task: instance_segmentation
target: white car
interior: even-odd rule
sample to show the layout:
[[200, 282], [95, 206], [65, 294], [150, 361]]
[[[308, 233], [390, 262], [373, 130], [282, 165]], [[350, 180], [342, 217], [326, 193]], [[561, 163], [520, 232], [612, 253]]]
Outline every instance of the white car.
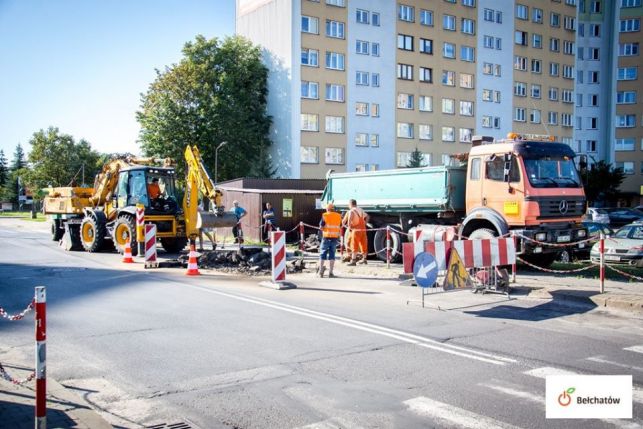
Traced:
[[609, 224], [610, 222], [609, 216], [607, 212], [603, 209], [599, 208], [588, 208], [587, 212], [588, 220], [599, 223]]

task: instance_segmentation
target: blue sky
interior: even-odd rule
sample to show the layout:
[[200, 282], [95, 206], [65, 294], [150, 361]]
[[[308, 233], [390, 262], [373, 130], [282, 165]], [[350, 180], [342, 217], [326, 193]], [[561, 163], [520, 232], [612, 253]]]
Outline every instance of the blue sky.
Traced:
[[181, 59], [181, 47], [199, 33], [207, 37], [223, 37], [234, 33], [234, 0], [0, 0], [0, 147], [10, 161], [18, 142], [27, 152], [32, 147], [28, 143], [33, 133], [42, 128], [57, 126], [63, 132], [89, 141], [94, 149], [104, 152], [140, 152], [137, 142], [139, 127], [134, 115], [140, 104], [140, 95], [155, 78], [154, 68], [161, 69]]

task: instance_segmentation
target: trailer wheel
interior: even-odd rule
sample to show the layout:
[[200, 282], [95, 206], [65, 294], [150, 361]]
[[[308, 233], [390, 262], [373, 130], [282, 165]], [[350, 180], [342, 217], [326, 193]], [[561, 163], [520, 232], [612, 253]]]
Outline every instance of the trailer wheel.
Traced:
[[488, 228], [480, 228], [475, 230], [469, 235], [468, 239], [472, 240], [475, 239], [490, 239], [496, 237], [496, 233], [492, 230]]
[[177, 253], [181, 251], [186, 247], [188, 240], [186, 237], [170, 237], [166, 238], [161, 238], [160, 240], [164, 250], [168, 253]]
[[53, 219], [51, 223], [51, 231], [52, 241], [58, 241], [63, 237], [64, 233], [65, 232], [62, 223], [63, 222], [59, 219]]
[[92, 216], [87, 216], [82, 221], [80, 229], [80, 237], [84, 250], [92, 253], [101, 250], [106, 234], [106, 225]]
[[129, 239], [132, 256], [136, 256], [138, 252], [138, 244], [136, 240], [136, 225], [133, 216], [127, 215], [122, 215], [117, 218], [114, 228], [113, 237], [114, 246], [119, 253], [123, 254], [127, 242]]
[[[386, 230], [378, 230], [375, 234], [373, 240], [374, 249], [378, 258], [383, 261], [386, 261], [386, 249], [387, 245], [386, 240]], [[391, 240], [391, 262], [400, 262], [402, 258], [402, 236], [391, 228], [390, 234]], [[389, 227], [401, 230], [399, 225], [393, 224]]]

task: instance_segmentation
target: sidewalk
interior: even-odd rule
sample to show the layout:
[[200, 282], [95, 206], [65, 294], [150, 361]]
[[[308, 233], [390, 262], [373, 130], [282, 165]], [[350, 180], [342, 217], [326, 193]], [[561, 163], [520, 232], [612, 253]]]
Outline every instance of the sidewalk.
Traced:
[[[47, 427], [56, 428], [103, 429], [111, 429], [112, 427], [78, 395], [49, 377], [47, 383]], [[15, 429], [30, 429], [34, 427], [35, 381], [31, 381], [22, 386], [17, 386], [5, 380], [0, 377], [0, 426]], [[18, 367], [6, 362], [2, 362], [6, 370], [15, 378], [21, 379], [29, 375], [31, 371], [23, 367]]]

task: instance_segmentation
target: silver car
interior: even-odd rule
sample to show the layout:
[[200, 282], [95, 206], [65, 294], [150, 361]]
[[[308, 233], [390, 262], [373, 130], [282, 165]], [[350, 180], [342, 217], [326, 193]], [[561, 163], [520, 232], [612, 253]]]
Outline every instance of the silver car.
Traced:
[[[604, 242], [605, 250], [604, 259], [606, 263], [617, 263], [635, 265], [640, 268], [643, 268], [643, 222], [636, 222], [631, 224], [621, 227], [613, 236], [606, 238]], [[591, 261], [598, 263], [600, 260], [599, 250], [600, 242], [597, 242], [592, 248], [590, 254]]]
[[608, 213], [604, 209], [598, 208], [591, 208], [591, 207], [587, 209], [587, 220], [599, 223], [610, 224], [610, 219]]

